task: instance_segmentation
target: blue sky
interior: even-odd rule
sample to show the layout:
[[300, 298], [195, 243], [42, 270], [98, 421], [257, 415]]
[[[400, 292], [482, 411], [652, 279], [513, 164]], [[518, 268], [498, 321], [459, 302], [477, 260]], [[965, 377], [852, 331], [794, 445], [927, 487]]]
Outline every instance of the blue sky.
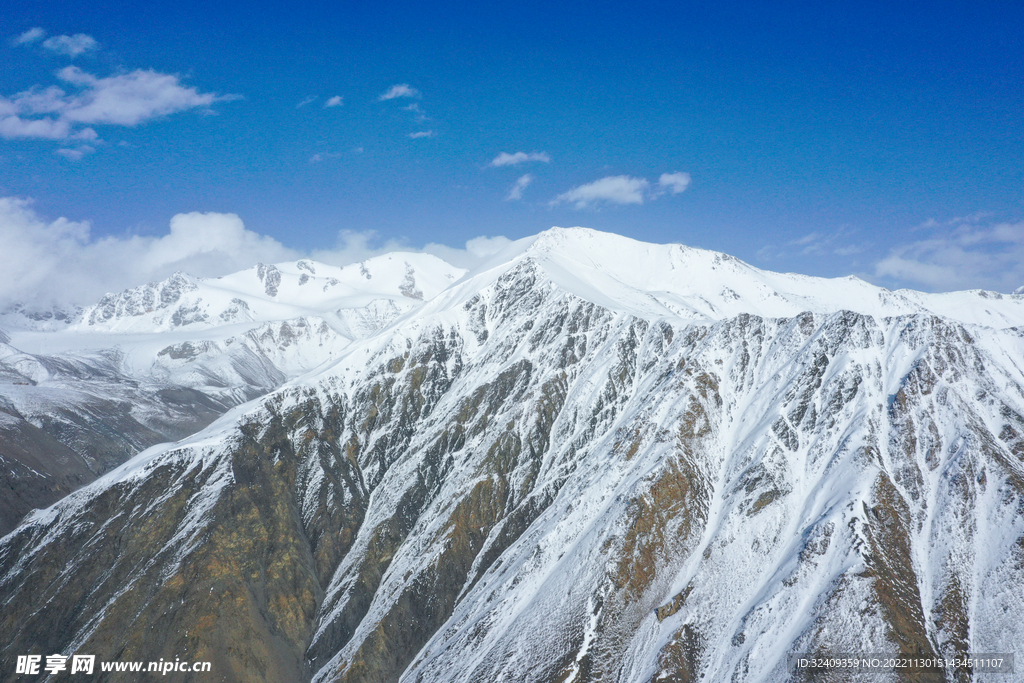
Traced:
[[[657, 242], [677, 242], [729, 252], [759, 267], [829, 276], [855, 274], [885, 286], [940, 290], [981, 287], [1007, 291], [1024, 284], [1024, 57], [1019, 47], [1024, 15], [1019, 2], [895, 3], [561, 3], [331, 4], [149, 2], [129, 11], [96, 2], [15, 2], [5, 7], [0, 49], [0, 196], [8, 198], [2, 241], [35, 240], [8, 253], [43, 253], [48, 239], [95, 247], [104, 240], [161, 240], [175, 214], [194, 212], [238, 214], [247, 230], [281, 245], [284, 253], [354, 253], [402, 244], [415, 249], [434, 242], [459, 247], [479, 236], [519, 238], [556, 225], [581, 225]], [[63, 216], [74, 235], [53, 223]]]

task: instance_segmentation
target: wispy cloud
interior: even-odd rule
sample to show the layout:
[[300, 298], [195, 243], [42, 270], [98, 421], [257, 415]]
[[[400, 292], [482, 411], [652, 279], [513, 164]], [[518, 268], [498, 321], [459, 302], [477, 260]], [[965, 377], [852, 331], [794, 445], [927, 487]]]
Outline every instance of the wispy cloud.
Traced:
[[862, 242], [854, 242], [856, 231], [845, 227], [840, 228], [824, 233], [814, 231], [788, 243], [789, 246], [798, 247], [800, 255], [821, 255], [830, 254], [842, 256], [854, 255], [863, 251], [865, 246]]
[[408, 84], [397, 84], [390, 87], [386, 92], [379, 96], [378, 101], [384, 101], [398, 98], [417, 97], [420, 95], [418, 90], [409, 86]]
[[967, 219], [958, 219], [957, 224], [933, 227], [933, 236], [896, 247], [887, 256], [876, 263], [875, 275], [942, 291], [969, 288], [982, 288], [1009, 293], [1024, 284], [1024, 222], [1005, 222], [985, 225], [976, 216]]
[[43, 47], [59, 54], [74, 58], [86, 52], [96, 50], [99, 46], [98, 42], [91, 36], [84, 34], [76, 34], [71, 36], [65, 35], [54, 36], [46, 39], [42, 43]]
[[531, 184], [535, 177], [530, 174], [526, 174], [517, 179], [517, 180], [506, 196], [506, 201], [514, 201], [521, 200], [523, 191], [527, 186]]
[[506, 152], [499, 153], [487, 166], [494, 167], [514, 166], [526, 162], [537, 162], [550, 163], [551, 159], [549, 155], [545, 152], [536, 152], [526, 153], [522, 151], [510, 154]]
[[[80, 34], [53, 36], [42, 41], [41, 46], [50, 51], [73, 58], [90, 51], [98, 49], [99, 43], [90, 35], [78, 33]], [[40, 27], [33, 27], [14, 38], [12, 42], [15, 46], [35, 44], [46, 36], [46, 31]]]
[[302, 108], [316, 101], [319, 98], [316, 96], [309, 96], [296, 104], [296, 109]]
[[623, 205], [628, 204], [643, 204], [645, 193], [651, 184], [645, 179], [621, 175], [602, 178], [591, 183], [579, 186], [557, 196], [550, 204], [555, 205], [562, 203], [573, 203], [577, 209], [585, 208], [599, 202], [604, 202]]
[[646, 199], [656, 199], [668, 192], [678, 194], [685, 190], [691, 180], [689, 174], [678, 172], [671, 174], [662, 174], [656, 186], [652, 186], [647, 179], [624, 175], [604, 177], [593, 182], [579, 186], [557, 196], [549, 204], [553, 206], [563, 203], [572, 203], [578, 210], [600, 203], [625, 205], [634, 204], [643, 204]]
[[321, 153], [316, 153], [311, 156], [309, 160], [310, 163], [317, 163], [328, 160], [342, 157], [344, 155], [342, 153], [334, 152], [323, 152]]
[[338, 107], [343, 106], [343, 97], [338, 95], [331, 97], [325, 102], [324, 106], [325, 108]]
[[23, 45], [35, 43], [40, 40], [46, 35], [46, 31], [40, 27], [34, 27], [27, 30], [12, 40], [14, 45]]
[[422, 110], [418, 102], [412, 102], [406, 106], [400, 108], [403, 110], [412, 112], [414, 115], [414, 121], [421, 123], [431, 120]]
[[210, 107], [214, 102], [237, 99], [237, 96], [202, 93], [195, 88], [182, 85], [178, 76], [149, 70], [139, 70], [103, 78], [96, 77], [72, 65], [57, 72], [58, 79], [78, 90], [70, 94], [59, 86], [35, 87], [9, 98], [0, 97], [0, 136], [7, 138], [27, 138], [60, 139], [83, 136], [95, 139], [95, 131], [82, 125], [104, 125], [135, 126], [152, 119], [191, 109]]
[[344, 152], [334, 152], [330, 151], [315, 153], [309, 159], [309, 163], [317, 163], [335, 159], [341, 158], [347, 155], [362, 155], [365, 151], [363, 147], [353, 147]]
[[409, 136], [411, 139], [430, 138], [435, 137], [435, 132], [431, 130], [422, 131], [414, 132], [410, 133]]
[[829, 231], [813, 231], [783, 244], [766, 244], [757, 251], [758, 258], [765, 261], [791, 257], [795, 255], [815, 257], [851, 257], [862, 253], [871, 245], [863, 241], [855, 230], [845, 226]]
[[89, 145], [82, 145], [75, 148], [63, 148], [57, 149], [55, 153], [73, 161], [78, 161], [86, 155], [95, 151], [95, 148]]

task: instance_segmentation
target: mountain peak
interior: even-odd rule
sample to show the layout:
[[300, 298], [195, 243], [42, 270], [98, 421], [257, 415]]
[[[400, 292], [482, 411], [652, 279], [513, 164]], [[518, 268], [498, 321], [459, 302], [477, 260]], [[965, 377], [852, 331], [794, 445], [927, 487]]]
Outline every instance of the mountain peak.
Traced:
[[789, 318], [804, 312], [827, 313], [849, 310], [865, 315], [884, 317], [918, 313], [936, 314], [962, 322], [999, 327], [1015, 326], [1024, 321], [1024, 308], [1019, 297], [999, 297], [979, 290], [933, 294], [907, 290], [891, 292], [854, 276], [825, 278], [761, 270], [729, 254], [676, 244], [653, 244], [618, 235], [580, 227], [554, 227], [519, 243], [518, 255], [510, 251], [500, 256], [511, 261], [534, 258], [553, 281], [568, 291], [602, 305], [644, 316], [670, 315], [688, 319], [720, 320], [745, 313], [766, 317]]

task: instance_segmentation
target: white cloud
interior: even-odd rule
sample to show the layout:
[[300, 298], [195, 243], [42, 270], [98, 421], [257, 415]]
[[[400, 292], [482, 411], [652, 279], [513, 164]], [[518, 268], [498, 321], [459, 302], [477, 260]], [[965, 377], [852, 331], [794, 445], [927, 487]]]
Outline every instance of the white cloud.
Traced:
[[420, 248], [414, 247], [400, 240], [392, 239], [373, 247], [378, 237], [374, 230], [360, 232], [352, 231], [340, 231], [336, 244], [332, 249], [311, 251], [308, 257], [321, 262], [339, 266], [345, 265], [395, 251], [402, 251], [426, 253], [436, 256], [455, 266], [469, 269], [477, 267], [513, 242], [504, 236], [489, 237], [481, 236], [468, 240], [463, 248], [454, 247], [437, 243], [429, 243]]
[[372, 230], [360, 231], [342, 230], [338, 234], [334, 247], [329, 249], [321, 249], [313, 250], [308, 256], [314, 260], [332, 265], [343, 266], [390, 252], [402, 250], [407, 251], [418, 251], [408, 247], [398, 240], [390, 239], [376, 246], [372, 244], [377, 241], [377, 233]]
[[430, 243], [424, 246], [422, 251], [436, 256], [458, 267], [472, 269], [481, 265], [491, 257], [506, 248], [513, 241], [503, 236], [491, 237], [482, 236], [468, 240], [465, 244], [465, 248], [461, 249], [435, 243]]
[[410, 133], [409, 136], [411, 139], [430, 138], [434, 137], [435, 135], [434, 131], [430, 130], [421, 131]]
[[318, 99], [316, 96], [311, 96], [304, 99], [296, 104], [296, 109], [302, 108], [310, 104]]
[[690, 174], [683, 172], [678, 172], [674, 173], [663, 173], [659, 178], [658, 185], [672, 194], [678, 194], [687, 189], [691, 181]]
[[69, 137], [71, 129], [69, 122], [50, 118], [32, 119], [27, 119], [16, 116], [6, 116], [0, 120], [0, 137], [9, 139], [16, 138], [33, 138], [57, 140]]
[[36, 214], [29, 200], [8, 197], [0, 199], [0, 271], [6, 275], [0, 281], [0, 306], [15, 302], [44, 305], [56, 303], [91, 303], [105, 293], [163, 278], [180, 269], [196, 276], [216, 276], [248, 267], [258, 262], [272, 262], [295, 259], [301, 255], [270, 238], [247, 230], [235, 214], [203, 213], [178, 214], [171, 219], [169, 233], [160, 237], [139, 236], [92, 238], [89, 222], [76, 222], [62, 218], [48, 222]]
[[947, 291], [970, 288], [981, 288], [1009, 293], [1024, 284], [1024, 222], [981, 225], [976, 221], [968, 220], [950, 229], [940, 226], [932, 237], [899, 246], [876, 264], [874, 273], [878, 277], [889, 278], [939, 291]]
[[41, 39], [46, 35], [46, 31], [40, 27], [33, 27], [16, 37], [13, 41], [13, 45], [21, 45], [34, 43]]
[[384, 101], [398, 98], [411, 97], [418, 97], [420, 93], [417, 89], [411, 87], [407, 84], [398, 84], [391, 86], [386, 92], [379, 96], [378, 101]]
[[500, 152], [487, 166], [495, 167], [499, 167], [515, 165], [526, 162], [538, 162], [549, 163], [551, 160], [549, 155], [545, 152], [534, 152], [528, 153], [522, 152], [518, 152], [511, 154], [504, 152]]
[[506, 197], [506, 201], [512, 201], [521, 200], [523, 191], [535, 178], [530, 174], [525, 174], [518, 179], [510, 190]]
[[86, 87], [85, 92], [68, 99], [62, 115], [65, 119], [83, 123], [134, 126], [146, 120], [199, 107], [207, 107], [217, 100], [223, 98], [211, 93], [201, 93], [194, 88], [181, 86], [177, 75], [159, 73], [151, 70], [137, 70], [126, 74], [98, 79], [76, 67], [66, 67], [57, 74], [67, 82]]
[[63, 217], [49, 222], [34, 211], [31, 200], [0, 196], [0, 286], [0, 310], [14, 303], [39, 306], [95, 303], [104, 294], [165, 278], [177, 270], [201, 277], [215, 277], [248, 268], [259, 262], [272, 263], [307, 258], [341, 266], [395, 250], [429, 252], [459, 267], [473, 268], [511, 243], [506, 237], [479, 237], [469, 240], [463, 249], [432, 243], [416, 249], [393, 239], [374, 247], [374, 232], [341, 232], [334, 248], [304, 252], [289, 248], [272, 238], [246, 229], [240, 217], [234, 214], [193, 212], [173, 216], [167, 233], [161, 236], [92, 237], [89, 221], [70, 221]]
[[606, 202], [616, 204], [643, 204], [645, 194], [650, 184], [646, 179], [621, 175], [605, 177], [588, 184], [582, 185], [557, 196], [550, 204], [554, 205], [565, 202], [573, 203], [577, 209], [584, 208], [598, 202]]
[[76, 148], [59, 148], [55, 153], [73, 161], [80, 160], [82, 157], [95, 151], [95, 148], [89, 145], [82, 145]]
[[674, 195], [683, 192], [690, 183], [690, 174], [681, 172], [661, 174], [656, 186], [652, 187], [647, 179], [622, 175], [605, 177], [588, 184], [581, 185], [557, 196], [548, 204], [552, 206], [564, 203], [573, 203], [578, 210], [600, 202], [623, 205], [628, 204], [643, 204], [645, 199], [656, 199], [668, 192]]
[[63, 35], [51, 37], [42, 42], [43, 47], [59, 54], [62, 54], [73, 58], [83, 53], [97, 49], [99, 45], [95, 39], [88, 35], [84, 34], [76, 34], [72, 36]]
[[55, 85], [45, 88], [35, 87], [9, 98], [0, 97], [0, 135], [6, 138], [25, 137], [48, 139], [61, 139], [72, 137], [95, 140], [96, 132], [90, 128], [74, 129], [80, 124], [135, 126], [151, 119], [195, 108], [207, 108], [215, 102], [237, 99], [237, 96], [221, 96], [211, 93], [201, 93], [195, 88], [183, 86], [176, 75], [160, 73], [152, 70], [138, 70], [101, 79], [71, 65], [57, 72], [59, 79], [79, 90], [70, 94]]
[[324, 105], [325, 108], [336, 107], [343, 106], [343, 97], [337, 95], [328, 99]]

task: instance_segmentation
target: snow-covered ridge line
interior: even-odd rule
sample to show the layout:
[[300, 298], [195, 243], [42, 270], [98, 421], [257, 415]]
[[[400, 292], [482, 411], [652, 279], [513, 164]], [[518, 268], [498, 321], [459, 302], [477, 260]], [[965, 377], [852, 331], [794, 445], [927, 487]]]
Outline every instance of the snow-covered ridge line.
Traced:
[[427, 254], [392, 253], [343, 267], [332, 266], [308, 260], [270, 265], [259, 264], [249, 269], [218, 278], [194, 278], [180, 272], [161, 282], [149, 284], [106, 296], [98, 303], [85, 309], [80, 320], [70, 328], [77, 331], [159, 331], [181, 327], [206, 328], [239, 322], [261, 322], [335, 313], [339, 311], [364, 307], [376, 300], [395, 300], [404, 308], [437, 294], [465, 272]]
[[465, 304], [472, 294], [524, 260], [534, 262], [560, 287], [596, 304], [646, 318], [675, 317], [685, 320], [723, 320], [745, 313], [766, 317], [793, 317], [803, 312], [828, 313], [847, 310], [880, 318], [923, 313], [937, 315], [962, 323], [1004, 328], [1024, 325], [1024, 295], [975, 290], [934, 294], [908, 290], [891, 291], [854, 277], [825, 278], [761, 270], [727, 254], [675, 244], [653, 244], [583, 228], [553, 228], [538, 235], [519, 240], [437, 296], [433, 307]]
[[848, 310], [878, 317], [927, 312], [961, 322], [1003, 328], [1024, 325], [1024, 288], [1012, 294], [975, 290], [933, 294], [904, 289], [891, 291], [851, 276], [832, 279], [761, 270], [724, 253], [673, 244], [652, 244], [587, 228], [554, 228], [513, 243], [470, 273], [429, 254], [396, 252], [339, 268], [309, 260], [257, 266], [218, 278], [197, 278], [178, 272], [167, 279], [105, 296], [101, 301], [80, 311], [56, 311], [51, 314], [5, 314], [5, 326], [78, 332], [155, 333], [184, 328], [195, 330], [317, 316], [337, 329], [345, 326], [335, 318], [343, 311], [363, 308], [374, 302], [390, 302], [404, 313], [435, 297], [459, 298], [458, 290], [472, 291], [523, 259], [536, 260], [557, 284], [596, 303], [646, 316], [668, 315], [688, 319], [722, 320], [744, 312], [769, 317], [789, 317], [805, 311], [821, 313]]

